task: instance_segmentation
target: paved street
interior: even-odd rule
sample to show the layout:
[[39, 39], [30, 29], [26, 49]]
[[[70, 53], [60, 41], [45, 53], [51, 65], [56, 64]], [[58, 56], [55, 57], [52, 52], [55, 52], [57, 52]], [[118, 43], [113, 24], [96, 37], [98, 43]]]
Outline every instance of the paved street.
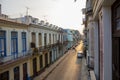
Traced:
[[[54, 71], [53, 70], [49, 76], [48, 74], [48, 77], [44, 80], [81, 80], [81, 75], [80, 77], [81, 73], [80, 75], [81, 68], [81, 64], [82, 60], [77, 58], [77, 55], [75, 51], [73, 50], [72, 49], [69, 53], [69, 55], [56, 67]], [[79, 45], [76, 49], [77, 51], [82, 49], [82, 42], [81, 45]]]

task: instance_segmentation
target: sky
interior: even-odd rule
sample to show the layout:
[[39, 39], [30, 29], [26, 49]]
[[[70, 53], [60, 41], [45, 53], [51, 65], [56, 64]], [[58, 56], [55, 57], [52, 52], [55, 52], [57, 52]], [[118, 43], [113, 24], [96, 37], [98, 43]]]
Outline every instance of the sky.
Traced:
[[82, 33], [83, 28], [84, 26], [82, 24], [82, 19], [83, 17], [82, 12], [82, 8], [86, 7], [85, 6], [85, 1], [87, 0], [76, 0], [76, 2], [73, 1], [75, 0], [0, 0], [0, 2], [2, 5], [2, 13], [5, 14], [6, 14], [13, 18], [20, 17], [26, 15], [27, 9], [28, 8], [29, 8], [28, 10], [28, 14], [34, 17], [39, 18], [39, 20], [43, 20], [55, 25], [66, 29], [66, 28], [78, 30]]

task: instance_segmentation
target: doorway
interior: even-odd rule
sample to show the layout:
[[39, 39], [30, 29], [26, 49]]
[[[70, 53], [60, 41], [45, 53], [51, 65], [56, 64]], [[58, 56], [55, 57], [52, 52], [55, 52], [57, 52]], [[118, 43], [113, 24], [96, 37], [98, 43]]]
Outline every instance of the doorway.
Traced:
[[113, 50], [112, 55], [112, 76], [113, 80], [120, 80], [120, 1], [118, 0], [116, 0], [112, 6], [112, 52]]
[[48, 53], [46, 53], [45, 56], [45, 67], [49, 66], [48, 65]]
[[20, 80], [20, 78], [19, 67], [15, 67], [14, 70], [14, 80]]
[[27, 72], [27, 63], [24, 63], [23, 66], [23, 80], [27, 80], [28, 75]]
[[33, 77], [37, 76], [37, 62], [35, 57], [33, 60]]

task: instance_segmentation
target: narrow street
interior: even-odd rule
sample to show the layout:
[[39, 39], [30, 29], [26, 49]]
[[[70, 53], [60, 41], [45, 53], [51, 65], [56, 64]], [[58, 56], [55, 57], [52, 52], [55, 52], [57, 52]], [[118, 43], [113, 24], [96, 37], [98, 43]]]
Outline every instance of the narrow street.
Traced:
[[[69, 55], [58, 65], [54, 71], [51, 71], [53, 72], [49, 75], [48, 76], [45, 80], [81, 80], [80, 71], [81, 73], [81, 64], [82, 60], [77, 58], [77, 53], [76, 54], [75, 50], [69, 50], [69, 54], [68, 52]], [[80, 45], [76, 47], [77, 52], [79, 50], [82, 50], [82, 42]]]

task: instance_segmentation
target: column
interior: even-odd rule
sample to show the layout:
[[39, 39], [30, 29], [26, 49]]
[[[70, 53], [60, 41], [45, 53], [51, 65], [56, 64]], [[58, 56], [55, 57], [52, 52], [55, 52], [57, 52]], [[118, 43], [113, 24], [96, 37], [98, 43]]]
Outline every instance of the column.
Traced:
[[34, 76], [33, 75], [33, 70], [32, 59], [30, 59], [29, 61], [28, 59], [27, 65], [28, 77]]
[[88, 65], [90, 65], [90, 61], [91, 51], [91, 29], [89, 24], [89, 28], [88, 37], [88, 53], [87, 58], [88, 56]]
[[21, 54], [22, 50], [22, 36], [21, 38], [22, 34], [20, 30], [17, 31], [18, 35], [18, 56], [20, 52]]
[[26, 39], [27, 51], [30, 49], [30, 41], [31, 43], [30, 39], [31, 37], [30, 36], [31, 32], [30, 34], [27, 30], [26, 35]]
[[21, 63], [19, 67], [20, 76], [20, 80], [23, 80], [23, 65]]
[[53, 41], [52, 39], [53, 43], [54, 45], [54, 33], [52, 34], [53, 38], [52, 37]]
[[94, 42], [95, 40], [94, 45], [94, 54], [95, 52], [94, 57], [94, 69], [97, 80], [99, 79], [99, 65], [100, 67], [99, 62], [99, 51], [98, 46], [99, 48], [99, 44], [98, 37], [99, 39], [98, 30], [98, 21], [95, 21], [94, 24]]
[[35, 42], [37, 49], [39, 46], [39, 42], [38, 38], [39, 40], [38, 36], [38, 32], [35, 33], [36, 39], [36, 44]]
[[27, 42], [28, 40], [27, 44], [29, 46], [27, 48], [28, 50], [31, 49], [31, 45], [30, 44], [32, 41], [32, 32], [28, 31], [27, 36]]
[[50, 64], [50, 52], [46, 53], [48, 54], [48, 64]]
[[111, 27], [112, 29], [111, 22], [111, 15], [112, 17], [111, 12], [111, 7], [109, 6], [106, 7], [106, 6], [102, 8], [103, 20], [102, 19], [103, 27], [103, 36], [104, 34], [103, 39], [103, 44], [104, 42], [103, 47], [103, 71], [104, 77], [103, 75], [103, 80], [112, 80], [112, 32]]
[[92, 49], [91, 51], [92, 47], [92, 43], [93, 45], [92, 40], [93, 40], [92, 35], [94, 35], [93, 31], [92, 33], [93, 27], [93, 25], [94, 27], [92, 18], [91, 14], [88, 18], [88, 25], [87, 25], [89, 30], [88, 35], [88, 40], [89, 38], [88, 43], [88, 54], [87, 52], [88, 56], [87, 54], [88, 60], [88, 65], [91, 66], [92, 64], [91, 65], [91, 61], [90, 57], [94, 55], [92, 55], [93, 53]]
[[9, 71], [9, 78], [10, 80], [14, 80], [14, 74], [13, 69], [12, 67]]
[[6, 30], [6, 45], [7, 43], [6, 50], [6, 55], [11, 55], [11, 31], [10, 30]]
[[61, 42], [61, 32], [60, 34], [60, 44]]

